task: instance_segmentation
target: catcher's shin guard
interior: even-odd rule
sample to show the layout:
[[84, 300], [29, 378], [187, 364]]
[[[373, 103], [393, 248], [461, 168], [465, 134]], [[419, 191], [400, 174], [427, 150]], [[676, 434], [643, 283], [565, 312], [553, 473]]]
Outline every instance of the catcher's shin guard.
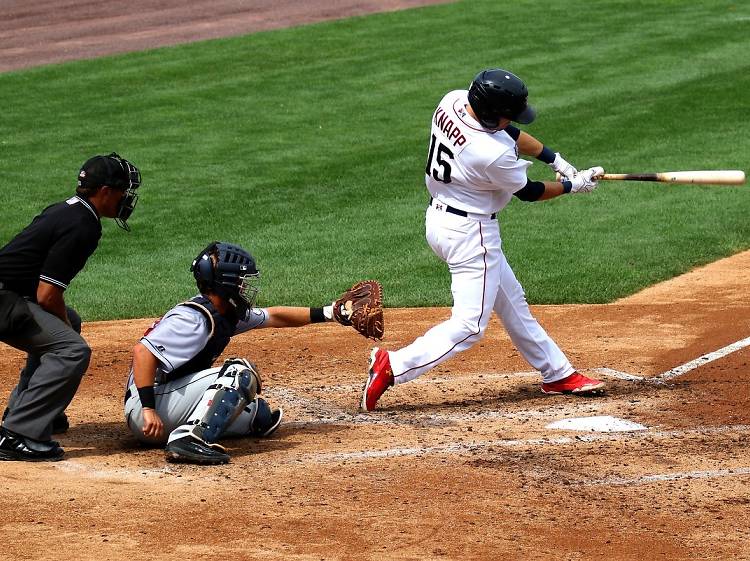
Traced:
[[209, 443], [216, 442], [229, 424], [240, 414], [245, 406], [254, 399], [260, 388], [260, 377], [252, 364], [240, 359], [228, 359], [218, 374], [216, 381], [205, 391], [200, 402], [188, 419], [186, 424], [177, 428], [169, 435], [168, 444], [189, 434]]

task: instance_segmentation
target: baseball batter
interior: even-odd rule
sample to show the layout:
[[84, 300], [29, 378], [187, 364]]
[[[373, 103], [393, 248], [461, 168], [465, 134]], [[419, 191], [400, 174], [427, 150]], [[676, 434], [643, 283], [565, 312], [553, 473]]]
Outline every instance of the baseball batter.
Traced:
[[[268, 437], [279, 427], [283, 414], [282, 409], [274, 409], [261, 397], [262, 383], [258, 368], [246, 359], [228, 358], [221, 367], [212, 367], [234, 336], [254, 329], [274, 327], [294, 327], [334, 320], [349, 326], [357, 318], [343, 309], [345, 303], [352, 304], [348, 291], [341, 299], [319, 308], [278, 306], [267, 308], [254, 308], [260, 275], [253, 257], [241, 247], [223, 242], [214, 242], [200, 252], [191, 266], [200, 294], [188, 301], [175, 306], [149, 328], [133, 349], [133, 359], [125, 396], [125, 419], [133, 435], [143, 443], [165, 445], [167, 460], [203, 464], [221, 464], [229, 461], [229, 455], [217, 442], [221, 437], [236, 436]], [[334, 305], [341, 308], [334, 317]]]
[[[542, 201], [566, 194], [589, 193], [597, 187], [595, 177], [604, 171], [598, 166], [580, 172], [560, 155], [510, 123], [529, 124], [535, 119], [535, 111], [527, 103], [528, 89], [517, 76], [501, 68], [481, 71], [466, 90], [451, 91], [442, 98], [432, 117], [425, 180], [430, 197], [425, 220], [427, 241], [432, 249], [449, 267], [454, 302], [450, 319], [432, 328], [408, 346], [396, 351], [374, 348], [371, 352], [368, 377], [364, 388], [361, 405], [363, 410], [373, 410], [382, 394], [391, 386], [412, 380], [473, 345], [482, 338], [493, 310], [503, 323], [517, 349], [528, 362], [542, 374], [543, 393], [588, 395], [602, 390], [604, 383], [581, 375], [531, 314], [522, 288], [503, 254], [497, 215], [515, 196], [524, 201]], [[562, 181], [533, 181], [526, 176], [531, 162], [519, 158], [519, 154], [532, 156], [549, 165], [557, 172]]]

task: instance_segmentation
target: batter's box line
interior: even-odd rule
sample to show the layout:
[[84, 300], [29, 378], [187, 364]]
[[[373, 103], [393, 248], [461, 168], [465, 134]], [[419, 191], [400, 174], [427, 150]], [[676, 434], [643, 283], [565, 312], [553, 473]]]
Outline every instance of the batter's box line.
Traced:
[[750, 345], [750, 337], [740, 340], [715, 351], [703, 355], [689, 362], [671, 369], [655, 377], [662, 381], [671, 380], [711, 362], [719, 359]]
[[[476, 373], [451, 376], [427, 376], [410, 381], [408, 386], [428, 385], [438, 383], [446, 383], [477, 379], [488, 380], [500, 380], [513, 378], [532, 377], [536, 377], [541, 379], [538, 371], [523, 371], [521, 372], [491, 373]], [[295, 386], [299, 390], [308, 390], [326, 393], [341, 393], [362, 392], [365, 379], [363, 375], [362, 382], [354, 384], [335, 384], [331, 385], [309, 384]]]
[[676, 472], [660, 474], [653, 474], [627, 478], [616, 476], [598, 479], [586, 480], [574, 483], [574, 485], [581, 486], [624, 486], [639, 485], [669, 481], [687, 480], [696, 479], [710, 479], [722, 477], [735, 476], [750, 475], [750, 467], [736, 467], [713, 470], [699, 470], [684, 472]]
[[550, 438], [484, 440], [466, 442], [451, 442], [432, 446], [414, 447], [398, 447], [386, 449], [310, 454], [295, 459], [294, 463], [304, 462], [317, 463], [333, 463], [357, 460], [384, 459], [428, 455], [454, 455], [459, 456], [474, 452], [496, 448], [515, 448], [549, 446], [564, 446], [579, 443], [597, 443], [656, 440], [715, 435], [729, 433], [747, 433], [750, 429], [749, 425], [730, 425], [717, 427], [702, 427], [684, 430], [631, 432], [625, 433], [608, 433], [588, 434]]
[[709, 363], [722, 358], [732, 353], [742, 349], [750, 345], [750, 337], [749, 337], [730, 344], [717, 350], [705, 354], [695, 359], [666, 371], [653, 377], [640, 376], [619, 371], [608, 368], [595, 368], [591, 370], [602, 375], [629, 381], [644, 381], [656, 383], [662, 383], [674, 379]]

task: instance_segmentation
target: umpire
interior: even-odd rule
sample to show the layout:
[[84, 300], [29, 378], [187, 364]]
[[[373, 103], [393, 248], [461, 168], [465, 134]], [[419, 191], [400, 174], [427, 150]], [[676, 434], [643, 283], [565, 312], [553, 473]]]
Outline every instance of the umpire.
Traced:
[[79, 170], [76, 195], [46, 208], [24, 229], [0, 250], [0, 340], [27, 353], [28, 357], [17, 386], [11, 392], [0, 429], [0, 460], [55, 461], [62, 458], [64, 451], [50, 436], [55, 432], [64, 432], [68, 423], [64, 411], [72, 400], [88, 367], [91, 350], [80, 335], [80, 319], [75, 311], [64, 304], [64, 291], [98, 246], [101, 235], [101, 217], [114, 218], [120, 227], [129, 231], [127, 221], [135, 206], [141, 178], [139, 171], [132, 163], [115, 153], [91, 157]]

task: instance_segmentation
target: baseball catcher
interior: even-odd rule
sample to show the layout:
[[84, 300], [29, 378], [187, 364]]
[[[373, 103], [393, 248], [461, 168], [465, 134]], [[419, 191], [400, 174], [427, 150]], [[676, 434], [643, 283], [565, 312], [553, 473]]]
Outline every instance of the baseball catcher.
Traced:
[[376, 281], [365, 281], [366, 289], [356, 286], [329, 305], [317, 308], [279, 306], [266, 308], [254, 307], [261, 274], [252, 255], [239, 246], [223, 242], [213, 242], [200, 252], [190, 267], [200, 293], [189, 301], [178, 304], [150, 327], [133, 349], [133, 359], [125, 397], [125, 417], [132, 434], [143, 443], [165, 445], [166, 460], [202, 464], [221, 464], [229, 461], [227, 450], [217, 442], [224, 437], [269, 437], [279, 428], [283, 415], [282, 409], [272, 407], [262, 396], [263, 383], [259, 368], [252, 362], [243, 358], [228, 358], [215, 368], [215, 362], [228, 346], [233, 336], [255, 329], [293, 327], [336, 320], [345, 325], [352, 325], [365, 336], [382, 336], [382, 309], [380, 323], [370, 319], [380, 307], [382, 290]]

